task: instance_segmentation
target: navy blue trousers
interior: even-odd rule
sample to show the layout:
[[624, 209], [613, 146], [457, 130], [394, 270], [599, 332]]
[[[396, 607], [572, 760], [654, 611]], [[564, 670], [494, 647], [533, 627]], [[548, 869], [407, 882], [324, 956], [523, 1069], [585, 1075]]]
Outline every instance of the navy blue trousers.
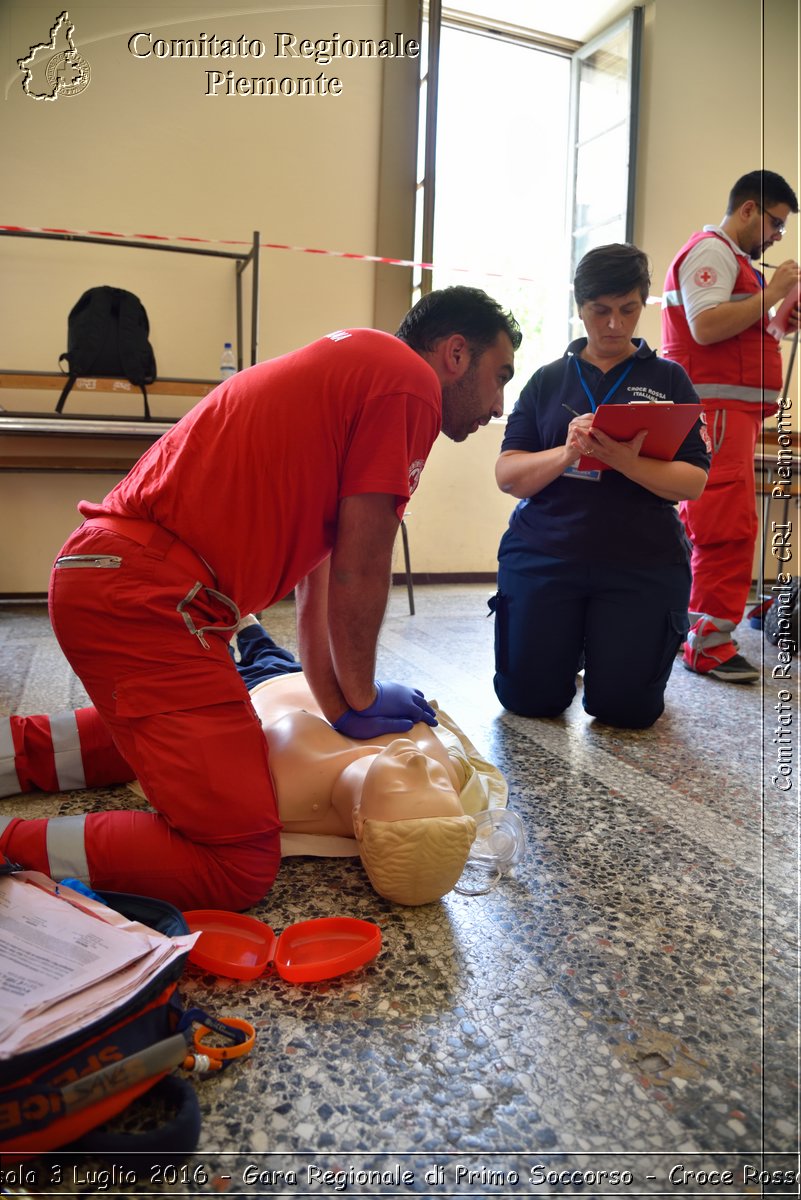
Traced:
[[301, 665], [289, 651], [277, 645], [260, 625], [247, 625], [236, 635], [241, 661], [235, 663], [236, 669], [249, 690], [267, 678], [302, 671]]
[[495, 691], [504, 708], [528, 717], [555, 717], [567, 709], [575, 696], [577, 671], [585, 667], [583, 705], [587, 713], [612, 726], [647, 729], [664, 711], [664, 693], [677, 651], [687, 632], [690, 571], [686, 563], [650, 567], [636, 565], [636, 546], [632, 546], [631, 565], [582, 564], [539, 554], [509, 529], [500, 542], [498, 593], [489, 603], [495, 614]]

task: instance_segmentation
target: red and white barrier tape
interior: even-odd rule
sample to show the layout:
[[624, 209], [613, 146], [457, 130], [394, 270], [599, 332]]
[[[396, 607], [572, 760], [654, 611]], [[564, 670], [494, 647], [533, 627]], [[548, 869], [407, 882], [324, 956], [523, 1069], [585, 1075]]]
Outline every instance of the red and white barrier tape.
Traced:
[[[313, 248], [280, 243], [260, 242], [259, 249], [286, 251], [401, 267], [478, 275], [485, 278], [509, 279], [527, 283], [541, 282], [533, 277], [486, 270], [473, 267], [435, 265], [427, 262], [319, 248]], [[250, 247], [253, 241], [226, 239], [215, 239], [184, 235], [132, 234], [94, 230], [75, 230], [46, 227], [33, 227], [0, 224], [0, 232], [56, 234], [71, 236], [87, 236], [132, 241], [178, 243], [190, 243], [196, 245]], [[648, 304], [661, 304], [661, 297], [649, 296]]]
[[[252, 241], [227, 239], [214, 239], [183, 235], [133, 234], [95, 230], [75, 230], [51, 227], [34, 227], [0, 224], [0, 232], [57, 234], [69, 236], [87, 236], [113, 239], [173, 243], [190, 243], [196, 245], [250, 247]], [[435, 264], [404, 259], [328, 249], [314, 248], [280, 243], [260, 242], [259, 249], [287, 251], [381, 264], [433, 270]], [[527, 282], [537, 282], [533, 277], [511, 275], [496, 271], [486, 271], [471, 267], [442, 267], [438, 269], [466, 273], [479, 274], [486, 277], [511, 278]]]

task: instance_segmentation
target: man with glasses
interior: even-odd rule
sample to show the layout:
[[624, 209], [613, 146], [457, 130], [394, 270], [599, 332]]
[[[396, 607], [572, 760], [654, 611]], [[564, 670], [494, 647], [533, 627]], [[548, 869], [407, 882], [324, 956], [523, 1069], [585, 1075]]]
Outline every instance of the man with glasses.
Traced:
[[[797, 197], [788, 183], [774, 171], [756, 170], [741, 177], [732, 188], [723, 222], [694, 233], [672, 261], [665, 280], [662, 305], [662, 355], [681, 364], [691, 378], [703, 407], [712, 466], [706, 487], [699, 499], [680, 502], [679, 511], [692, 546], [691, 628], [683, 652], [686, 669], [728, 682], [754, 682], [760, 674], [738, 651], [732, 634], [743, 615], [750, 587], [757, 532], [754, 455], [761, 420], [775, 413], [784, 377], [779, 343], [767, 331], [770, 309], [779, 304], [800, 281], [799, 264], [790, 258], [773, 266], [769, 283], [753, 264], [783, 236], [788, 215], [799, 211]], [[799, 327], [799, 309], [796, 305], [789, 324], [791, 331]]]

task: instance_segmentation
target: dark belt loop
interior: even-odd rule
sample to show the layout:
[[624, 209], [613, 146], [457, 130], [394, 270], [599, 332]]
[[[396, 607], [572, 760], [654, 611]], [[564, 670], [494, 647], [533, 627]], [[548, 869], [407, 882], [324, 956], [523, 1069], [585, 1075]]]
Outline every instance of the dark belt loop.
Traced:
[[176, 536], [160, 526], [154, 524], [152, 535], [145, 549], [145, 554], [149, 556], [162, 560], [166, 557], [171, 547], [176, 541]]

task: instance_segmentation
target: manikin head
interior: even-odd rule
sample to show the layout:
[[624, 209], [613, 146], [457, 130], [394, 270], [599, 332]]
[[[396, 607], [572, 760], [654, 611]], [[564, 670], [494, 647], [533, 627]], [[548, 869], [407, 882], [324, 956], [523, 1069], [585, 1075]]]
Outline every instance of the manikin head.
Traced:
[[459, 798], [446, 769], [440, 762], [424, 754], [409, 739], [397, 738], [371, 760], [359, 760], [365, 768], [360, 797], [353, 811], [354, 830], [363, 864], [374, 888], [379, 894], [395, 903], [420, 906], [439, 899], [454, 887], [464, 867], [477, 830], [473, 818], [464, 814]]

